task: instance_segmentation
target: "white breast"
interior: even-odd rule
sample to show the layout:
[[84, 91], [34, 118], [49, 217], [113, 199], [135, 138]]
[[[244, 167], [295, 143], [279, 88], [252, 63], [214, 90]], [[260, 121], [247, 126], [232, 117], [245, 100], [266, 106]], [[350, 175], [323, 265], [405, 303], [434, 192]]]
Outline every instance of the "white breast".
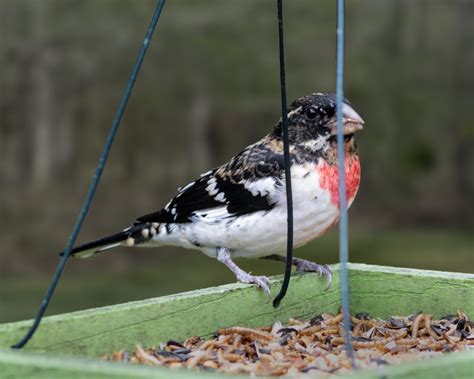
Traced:
[[[208, 255], [214, 257], [216, 247], [226, 247], [231, 250], [233, 256], [248, 257], [257, 257], [284, 252], [286, 248], [287, 230], [287, 212], [285, 190], [285, 186], [273, 188], [276, 201], [275, 207], [269, 211], [262, 211], [251, 214], [233, 218], [225, 218], [225, 208], [217, 208], [205, 217], [188, 224], [173, 224], [173, 233], [166, 235], [156, 235], [156, 244], [167, 244], [181, 246], [187, 248], [198, 248]], [[329, 191], [320, 188], [319, 175], [314, 164], [306, 164], [292, 168], [293, 205], [294, 211], [294, 246], [298, 247], [321, 235], [338, 220], [338, 209], [331, 203]]]

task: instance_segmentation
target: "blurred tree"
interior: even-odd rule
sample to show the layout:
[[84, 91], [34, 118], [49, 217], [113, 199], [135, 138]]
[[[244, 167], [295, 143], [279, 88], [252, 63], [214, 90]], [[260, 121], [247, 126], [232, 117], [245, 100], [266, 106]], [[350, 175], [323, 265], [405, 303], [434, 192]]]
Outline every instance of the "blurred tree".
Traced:
[[[48, 183], [53, 177], [54, 147], [54, 103], [53, 90], [54, 80], [50, 69], [54, 59], [53, 52], [49, 46], [49, 27], [51, 20], [51, 4], [49, 0], [39, 2], [30, 2], [29, 9], [31, 20], [25, 24], [31, 27], [31, 36], [33, 43], [33, 48], [26, 74], [30, 73], [30, 87], [31, 106], [28, 115], [28, 136], [31, 141], [25, 142], [30, 145], [31, 155], [31, 180], [32, 184], [41, 184]], [[67, 140], [61, 143], [69, 144]]]

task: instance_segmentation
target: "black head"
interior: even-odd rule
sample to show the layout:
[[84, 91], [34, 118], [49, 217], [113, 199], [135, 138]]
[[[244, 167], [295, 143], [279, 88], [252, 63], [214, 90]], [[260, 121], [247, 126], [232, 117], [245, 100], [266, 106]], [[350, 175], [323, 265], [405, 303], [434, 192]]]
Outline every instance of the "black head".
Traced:
[[[336, 116], [336, 99], [335, 94], [314, 93], [295, 100], [290, 106], [288, 110], [288, 127], [290, 143], [302, 143], [310, 141], [322, 140], [326, 140], [335, 135], [337, 127]], [[343, 111], [344, 134], [349, 135], [362, 128], [364, 122], [362, 119], [352, 107], [347, 99], [343, 99]], [[278, 138], [282, 138], [282, 126], [281, 119], [273, 131], [273, 135]]]

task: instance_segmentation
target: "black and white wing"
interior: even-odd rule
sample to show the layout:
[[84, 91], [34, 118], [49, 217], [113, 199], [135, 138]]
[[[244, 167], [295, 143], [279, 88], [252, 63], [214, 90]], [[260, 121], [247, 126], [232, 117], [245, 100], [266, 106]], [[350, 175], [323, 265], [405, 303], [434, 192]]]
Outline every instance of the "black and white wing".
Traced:
[[204, 174], [198, 179], [179, 189], [177, 194], [164, 208], [157, 212], [143, 216], [137, 219], [137, 223], [185, 223], [192, 222], [198, 219], [207, 217], [209, 221], [229, 218], [261, 211], [269, 211], [275, 206], [282, 192], [283, 156], [274, 152], [263, 143], [258, 143], [247, 148], [225, 165]]
[[154, 236], [159, 224], [163, 224], [168, 234], [172, 228], [172, 224], [182, 224], [202, 221], [210, 224], [228, 221], [236, 217], [262, 211], [272, 210], [284, 194], [282, 187], [283, 165], [283, 155], [273, 151], [263, 141], [249, 147], [232, 159], [229, 163], [204, 174], [197, 180], [179, 189], [177, 195], [161, 210], [138, 218], [132, 226], [118, 233], [75, 247], [72, 252], [75, 257], [85, 258], [95, 254], [124, 244], [131, 246], [141, 244]]

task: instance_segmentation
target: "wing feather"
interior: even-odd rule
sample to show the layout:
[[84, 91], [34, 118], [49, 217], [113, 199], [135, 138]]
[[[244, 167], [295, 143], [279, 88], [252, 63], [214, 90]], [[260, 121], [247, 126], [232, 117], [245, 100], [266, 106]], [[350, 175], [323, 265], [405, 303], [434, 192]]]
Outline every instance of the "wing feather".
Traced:
[[156, 212], [138, 218], [136, 222], [181, 223], [195, 222], [196, 218], [206, 217], [210, 212], [214, 217], [228, 218], [260, 211], [267, 211], [273, 208], [277, 201], [278, 193], [281, 188], [282, 164], [282, 155], [275, 153], [260, 143], [251, 146], [232, 159], [228, 164], [208, 172], [195, 181], [179, 189], [177, 195], [168, 203], [166, 207]]

